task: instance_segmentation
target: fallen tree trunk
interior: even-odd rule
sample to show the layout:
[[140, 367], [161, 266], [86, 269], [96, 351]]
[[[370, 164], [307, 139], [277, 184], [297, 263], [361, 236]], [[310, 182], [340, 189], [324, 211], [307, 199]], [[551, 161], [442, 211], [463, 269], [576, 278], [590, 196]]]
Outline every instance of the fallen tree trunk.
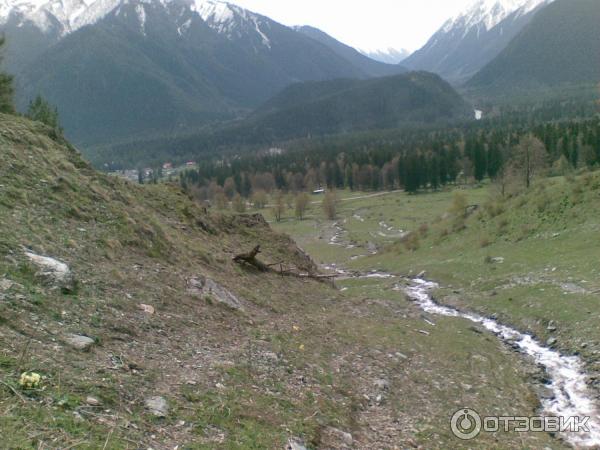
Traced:
[[257, 245], [253, 250], [247, 253], [244, 253], [234, 256], [233, 261], [239, 263], [245, 263], [255, 267], [261, 271], [268, 271], [269, 267], [264, 264], [256, 259], [256, 257], [260, 252], [260, 245]]
[[[257, 259], [257, 255], [261, 253], [259, 244], [252, 251], [234, 256], [233, 261], [237, 263], [249, 265], [256, 268], [262, 272], [271, 272], [276, 273], [282, 276], [291, 276], [303, 279], [313, 279], [321, 281], [336, 279], [337, 275], [326, 275], [307, 273], [302, 273], [296, 270], [298, 268], [284, 268], [284, 262], [280, 261], [270, 264], [265, 264]], [[279, 270], [273, 269], [279, 265]]]

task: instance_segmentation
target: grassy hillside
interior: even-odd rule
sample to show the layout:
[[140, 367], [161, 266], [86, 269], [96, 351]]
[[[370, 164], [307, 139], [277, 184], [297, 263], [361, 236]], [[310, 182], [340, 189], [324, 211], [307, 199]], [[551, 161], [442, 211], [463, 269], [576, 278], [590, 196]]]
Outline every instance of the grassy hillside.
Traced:
[[[459, 308], [498, 318], [500, 322], [512, 325], [559, 349], [563, 354], [579, 354], [584, 360], [591, 384], [598, 391], [600, 332], [598, 328], [600, 287], [597, 264], [599, 221], [596, 211], [600, 205], [600, 172], [575, 176], [538, 179], [530, 190], [519, 189], [504, 197], [491, 185], [417, 195], [407, 195], [401, 192], [355, 200], [347, 199], [340, 202], [337, 222], [325, 221], [317, 204], [308, 221], [287, 220], [276, 228], [290, 234], [319, 261], [341, 264], [352, 270], [380, 270], [405, 275], [415, 275], [424, 271], [427, 278], [439, 282], [442, 288], [435, 295], [439, 301]], [[349, 243], [353, 246], [322, 246], [322, 239], [338, 232], [338, 242]], [[463, 197], [471, 212], [465, 216], [456, 213], [456, 195]], [[364, 256], [376, 248], [380, 251], [376, 255]]]
[[[290, 239], [271, 230], [260, 216], [208, 214], [175, 188], [167, 185], [139, 186], [94, 172], [66, 142], [56, 138], [42, 125], [4, 115], [0, 119], [0, 402], [3, 445], [9, 448], [76, 448], [87, 449], [188, 448], [193, 449], [282, 448], [290, 438], [306, 444], [307, 448], [380, 448], [407, 447], [448, 448], [457, 443], [448, 429], [448, 415], [464, 404], [507, 411], [534, 410], [538, 400], [524, 381], [537, 372], [492, 339], [484, 340], [461, 324], [441, 322], [432, 338], [418, 331], [427, 325], [415, 307], [388, 292], [357, 289], [349, 296], [321, 283], [250, 270], [232, 262], [231, 256], [261, 243], [261, 260], [306, 267], [312, 264]], [[27, 257], [26, 250], [65, 262], [76, 280], [65, 289], [56, 289]], [[504, 448], [525, 442], [534, 447], [563, 447], [547, 435], [481, 437], [485, 448]], [[39, 389], [23, 391], [18, 383], [21, 372], [34, 371], [43, 376]], [[162, 397], [170, 407], [164, 418], [155, 417], [145, 404], [149, 397]], [[86, 352], [69, 345], [70, 334], [87, 336], [94, 342]], [[221, 304], [222, 288], [237, 296], [243, 309], [235, 309]], [[214, 281], [220, 288], [200, 296], [195, 288], [203, 277]], [[458, 343], [448, 339], [462, 332]]]

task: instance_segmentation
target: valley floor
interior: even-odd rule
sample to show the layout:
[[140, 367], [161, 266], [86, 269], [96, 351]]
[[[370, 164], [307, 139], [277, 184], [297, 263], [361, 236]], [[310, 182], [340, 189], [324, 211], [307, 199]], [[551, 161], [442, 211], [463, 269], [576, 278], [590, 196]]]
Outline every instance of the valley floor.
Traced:
[[[398, 192], [365, 200], [361, 194], [341, 193], [337, 221], [326, 221], [316, 205], [303, 222], [289, 219], [273, 225], [279, 230], [288, 233], [326, 269], [359, 273], [374, 271], [408, 277], [422, 274], [442, 285], [435, 295], [440, 302], [510, 324], [567, 355], [578, 354], [584, 361], [592, 393], [598, 398], [597, 376], [600, 333], [596, 325], [600, 311], [597, 306], [600, 289], [596, 260], [599, 222], [596, 216], [600, 175], [595, 173], [567, 179], [560, 178], [539, 180], [532, 190], [502, 199], [493, 186], [459, 189], [469, 213], [458, 219], [452, 209], [456, 193], [451, 191], [413, 195]], [[449, 434], [449, 418], [458, 408], [467, 406], [488, 415], [529, 416], [539, 412], [538, 399], [549, 395], [543, 384], [546, 378], [510, 348], [468, 322], [453, 318], [433, 317], [408, 304], [403, 294], [394, 290], [397, 278], [350, 279], [338, 282], [345, 296], [363, 298], [367, 303], [393, 302], [401, 313], [396, 319], [402, 335], [395, 337], [396, 348], [408, 357], [408, 365], [394, 374], [402, 393], [392, 405], [393, 410], [411, 411], [418, 424], [420, 443], [427, 448], [434, 442], [458, 445]], [[504, 435], [482, 436], [468, 444], [477, 448], [544, 448], [559, 448], [565, 444], [547, 435], [510, 433]]]
[[[489, 206], [487, 188], [465, 191], [470, 203], [482, 206], [453, 231], [445, 214], [453, 200], [450, 192], [410, 196], [399, 192], [388, 195], [343, 194], [354, 199], [341, 202], [338, 221], [325, 221], [314, 204], [306, 221], [287, 220], [271, 227], [260, 216], [207, 213], [173, 185], [141, 186], [94, 172], [69, 145], [41, 125], [9, 116], [0, 116], [0, 427], [3, 449], [282, 449], [292, 442], [295, 449], [444, 449], [460, 447], [448, 424], [453, 413], [465, 405], [487, 413], [526, 415], [538, 410], [544, 375], [516, 353], [468, 322], [429, 316], [393, 288], [392, 280], [374, 278], [341, 280], [335, 290], [326, 283], [258, 271], [235, 263], [232, 256], [261, 244], [263, 263], [284, 262], [306, 271], [315, 270], [314, 263], [280, 230], [291, 234], [318, 263], [363, 272], [378, 270], [407, 275], [426, 270], [428, 277], [442, 282], [441, 300], [501, 318], [544, 339], [556, 335], [558, 348], [567, 353], [579, 350], [593, 376], [598, 342], [595, 272], [597, 177], [548, 181], [545, 188]], [[469, 446], [481, 448], [563, 448], [567, 445], [546, 433], [482, 435]], [[41, 374], [41, 383], [30, 390], [19, 385], [20, 374], [29, 370]], [[30, 252], [66, 263], [43, 268]], [[66, 285], [53, 272], [66, 266], [74, 278]], [[401, 239], [409, 230], [421, 230], [419, 239]], [[531, 215], [543, 207], [547, 212], [534, 221]], [[73, 334], [86, 344], [84, 350], [73, 343]]]

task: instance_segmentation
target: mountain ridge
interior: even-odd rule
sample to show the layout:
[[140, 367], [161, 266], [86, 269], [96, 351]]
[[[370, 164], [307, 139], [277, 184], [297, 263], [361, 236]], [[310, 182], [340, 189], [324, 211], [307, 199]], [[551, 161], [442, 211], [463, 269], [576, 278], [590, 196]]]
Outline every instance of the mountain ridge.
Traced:
[[447, 21], [428, 41], [424, 46], [406, 59], [403, 64], [414, 70], [425, 70], [437, 73], [453, 83], [459, 85], [464, 83], [501, 52], [520, 31], [526, 26], [536, 13], [554, 0], [475, 0], [467, 9]]
[[477, 89], [503, 95], [512, 91], [532, 91], [548, 89], [552, 90], [558, 86], [573, 87], [584, 84], [595, 86], [600, 76], [600, 31], [596, 25], [600, 20], [600, 8], [595, 0], [557, 0], [538, 13], [524, 29], [502, 52], [471, 79], [465, 86], [470, 89]]
[[[218, 121], [235, 119], [246, 114], [288, 85], [300, 81], [345, 78], [367, 78], [373, 76], [366, 66], [388, 68], [356, 53], [362, 59], [358, 62], [349, 61], [326, 45], [263, 16], [230, 4], [208, 0], [189, 1], [185, 0], [143, 0], [119, 1], [118, 6], [111, 0], [97, 0], [94, 4], [111, 10], [88, 25], [64, 34], [64, 27], [55, 19], [50, 27], [41, 28], [23, 15], [9, 13], [2, 28], [8, 38], [7, 65], [16, 76], [18, 107], [24, 111], [29, 100], [41, 94], [58, 107], [67, 136], [80, 146], [96, 145], [136, 136], [189, 131]], [[38, 18], [39, 8], [29, 14]], [[73, 5], [80, 4], [79, 0], [71, 0]]]

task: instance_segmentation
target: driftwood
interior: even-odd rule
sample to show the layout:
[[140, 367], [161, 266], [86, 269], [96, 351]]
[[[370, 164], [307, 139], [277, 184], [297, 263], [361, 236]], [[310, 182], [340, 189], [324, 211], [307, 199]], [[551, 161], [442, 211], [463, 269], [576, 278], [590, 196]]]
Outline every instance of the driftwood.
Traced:
[[279, 261], [274, 263], [266, 264], [258, 260], [257, 256], [261, 253], [260, 246], [256, 246], [252, 251], [234, 256], [232, 261], [242, 264], [247, 264], [256, 268], [262, 272], [274, 272], [282, 276], [290, 276], [303, 279], [313, 279], [321, 281], [328, 280], [332, 280], [338, 276], [336, 275], [326, 275], [300, 272], [296, 267], [286, 267], [284, 261]]
[[257, 255], [262, 252], [260, 250], [260, 245], [257, 245], [253, 250], [247, 253], [244, 253], [234, 256], [233, 261], [239, 263], [245, 263], [255, 267], [261, 271], [268, 271], [269, 267], [256, 259]]

